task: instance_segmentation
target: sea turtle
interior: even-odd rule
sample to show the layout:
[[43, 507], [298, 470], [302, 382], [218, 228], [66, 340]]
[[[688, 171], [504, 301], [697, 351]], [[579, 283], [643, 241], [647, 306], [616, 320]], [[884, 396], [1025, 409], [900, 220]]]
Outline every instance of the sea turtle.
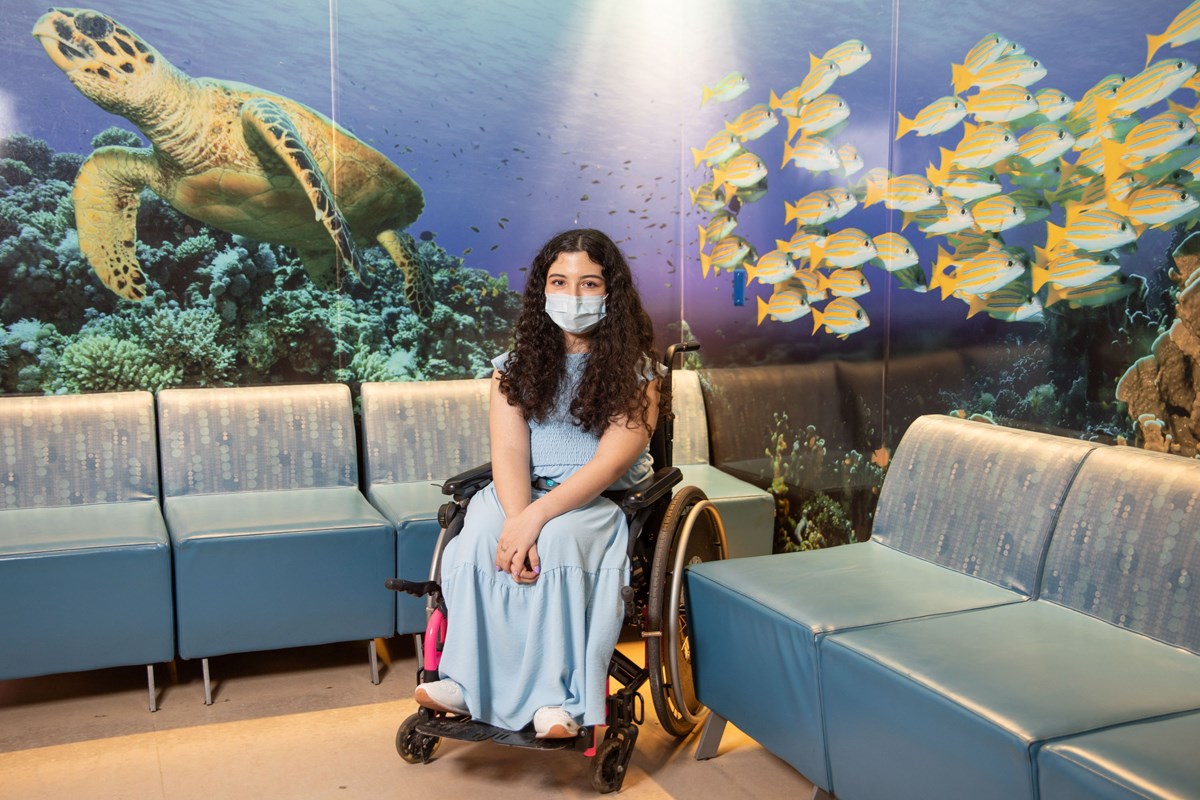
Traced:
[[412, 308], [423, 315], [429, 312], [429, 276], [417, 267], [396, 234], [416, 220], [424, 205], [422, 190], [404, 171], [323, 114], [287, 98], [243, 83], [187, 76], [137, 35], [108, 16], [92, 10], [53, 8], [38, 20], [32, 32], [53, 61], [85, 96], [107, 111], [127, 118], [150, 140], [151, 148], [99, 147], [82, 163], [73, 191], [80, 248], [105, 285], [121, 297], [139, 301], [145, 294], [145, 279], [135, 253], [136, 220], [141, 190], [148, 188], [183, 213], [215, 227], [252, 239], [294, 247], [314, 282], [327, 289], [340, 281], [339, 263], [349, 265], [361, 281], [367, 279], [354, 245], [380, 244], [405, 274], [405, 293]]

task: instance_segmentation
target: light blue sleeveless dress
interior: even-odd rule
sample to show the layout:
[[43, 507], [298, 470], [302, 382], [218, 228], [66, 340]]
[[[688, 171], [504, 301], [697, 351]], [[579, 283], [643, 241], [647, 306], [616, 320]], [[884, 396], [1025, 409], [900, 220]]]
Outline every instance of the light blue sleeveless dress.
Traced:
[[[544, 527], [537, 542], [541, 575], [532, 585], [522, 585], [495, 568], [495, 552], [505, 516], [492, 483], [472, 497], [460, 535], [448, 544], [443, 554], [441, 584], [448, 611], [448, 630], [439, 673], [463, 686], [467, 706], [473, 718], [505, 729], [518, 730], [531, 723], [535, 711], [544, 706], [561, 706], [583, 725], [604, 724], [608, 666], [620, 632], [624, 611], [619, 590], [628, 583], [627, 520], [614, 503], [602, 497], [552, 520]], [[569, 411], [586, 365], [587, 354], [568, 354], [566, 375], [553, 411], [543, 422], [531, 421], [531, 476], [563, 481], [595, 455], [600, 437], [575, 425]], [[647, 449], [613, 488], [633, 487], [650, 476], [653, 466]], [[492, 362], [503, 373], [506, 353]]]

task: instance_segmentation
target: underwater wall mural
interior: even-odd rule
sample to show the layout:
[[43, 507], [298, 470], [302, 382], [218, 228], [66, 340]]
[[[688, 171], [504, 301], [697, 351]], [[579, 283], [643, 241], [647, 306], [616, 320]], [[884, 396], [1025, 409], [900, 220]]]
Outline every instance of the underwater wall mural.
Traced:
[[[661, 345], [691, 334], [705, 345], [696, 366], [767, 369], [789, 388], [776, 402], [731, 408], [751, 442], [721, 464], [777, 491], [781, 549], [842, 542], [866, 530], [891, 449], [915, 414], [944, 412], [1195, 456], [1200, 435], [1200, 317], [1194, 293], [1198, 245], [1200, 2], [1107, 0], [1064, 8], [1028, 0], [903, 3], [685, 0], [472, 0], [442, 5], [374, 0], [304, 4], [112, 0], [90, 9], [50, 9], [31, 0], [7, 0], [0, 29], [0, 283], [0, 393], [43, 393], [312, 381], [427, 380], [481, 376], [508, 341], [530, 257], [552, 232], [579, 225], [606, 229], [629, 255]], [[710, 403], [730, 403], [710, 384]]]

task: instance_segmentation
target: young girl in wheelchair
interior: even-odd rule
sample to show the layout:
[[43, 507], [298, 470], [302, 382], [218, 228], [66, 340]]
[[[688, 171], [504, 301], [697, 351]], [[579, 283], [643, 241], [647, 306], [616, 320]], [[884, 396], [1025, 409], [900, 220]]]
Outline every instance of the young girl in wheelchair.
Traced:
[[464, 714], [499, 728], [519, 730], [532, 723], [538, 738], [576, 737], [580, 726], [604, 725], [607, 671], [625, 615], [620, 590], [628, 584], [627, 521], [620, 509], [600, 492], [639, 485], [652, 474], [648, 444], [659, 413], [662, 369], [654, 359], [652, 322], [644, 311], [628, 265], [618, 247], [601, 231], [583, 229], [559, 233], [542, 247], [530, 269], [512, 349], [495, 359], [490, 401], [490, 439], [493, 481], [471, 499], [461, 533], [448, 543], [442, 556], [441, 587], [451, 619], [439, 667], [440, 680], [419, 684], [414, 695], [418, 703], [433, 710]]

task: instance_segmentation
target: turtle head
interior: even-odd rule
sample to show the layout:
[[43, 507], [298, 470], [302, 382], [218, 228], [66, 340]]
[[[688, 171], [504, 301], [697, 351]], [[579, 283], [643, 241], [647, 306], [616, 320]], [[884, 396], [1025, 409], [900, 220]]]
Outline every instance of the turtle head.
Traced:
[[172, 69], [155, 49], [107, 15], [88, 9], [52, 8], [35, 23], [32, 33], [41, 43], [51, 59], [83, 94], [105, 110], [124, 115], [154, 93], [154, 89], [163, 71]]

